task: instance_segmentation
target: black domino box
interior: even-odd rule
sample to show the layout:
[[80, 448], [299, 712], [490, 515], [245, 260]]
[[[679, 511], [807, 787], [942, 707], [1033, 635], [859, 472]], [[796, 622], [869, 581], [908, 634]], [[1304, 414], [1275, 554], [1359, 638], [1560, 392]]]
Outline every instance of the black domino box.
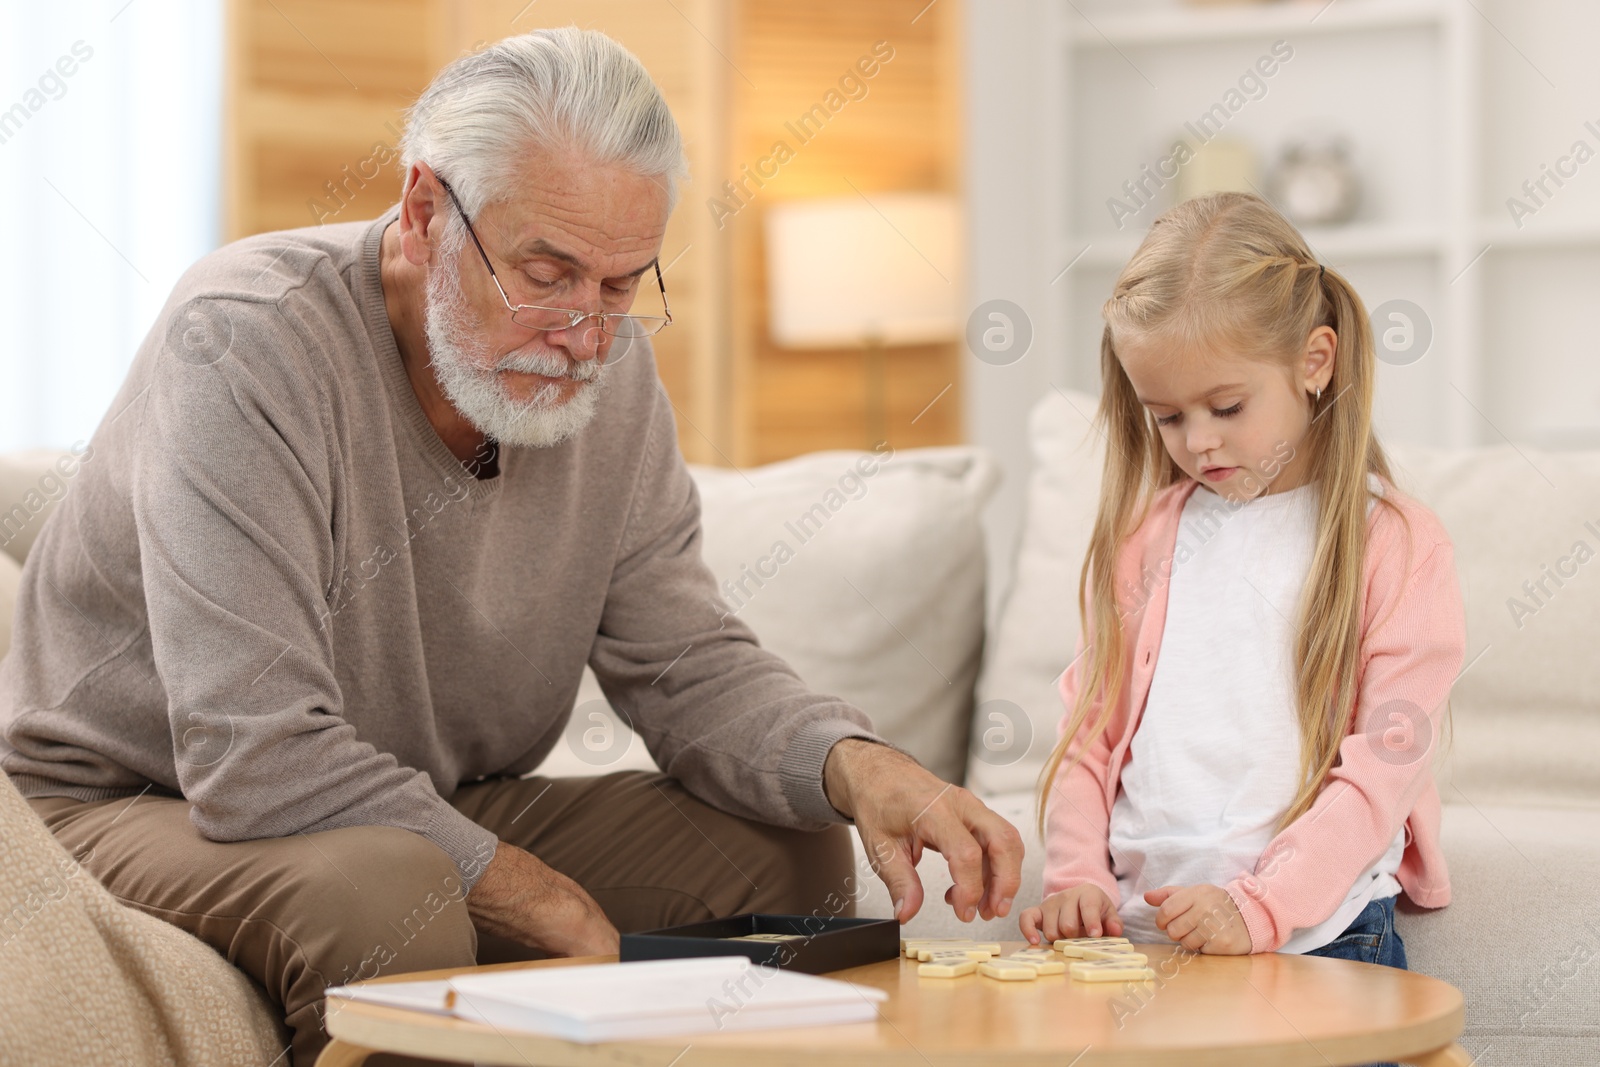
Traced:
[[[820, 974], [898, 958], [901, 952], [900, 925], [895, 919], [868, 919], [834, 916], [763, 914], [741, 914], [727, 918], [622, 935], [619, 954], [622, 962], [724, 955], [742, 955], [759, 964], [812, 974]], [[785, 941], [730, 940], [752, 934], [793, 935]]]

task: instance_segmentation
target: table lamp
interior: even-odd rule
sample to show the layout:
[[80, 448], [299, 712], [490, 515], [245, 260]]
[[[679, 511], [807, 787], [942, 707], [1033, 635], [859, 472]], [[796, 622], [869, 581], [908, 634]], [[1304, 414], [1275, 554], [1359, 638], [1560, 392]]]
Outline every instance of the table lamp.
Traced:
[[884, 347], [948, 342], [959, 334], [958, 206], [954, 197], [932, 193], [876, 193], [840, 198], [796, 200], [773, 204], [765, 214], [770, 335], [784, 349], [862, 347], [867, 361], [868, 448], [886, 437]]

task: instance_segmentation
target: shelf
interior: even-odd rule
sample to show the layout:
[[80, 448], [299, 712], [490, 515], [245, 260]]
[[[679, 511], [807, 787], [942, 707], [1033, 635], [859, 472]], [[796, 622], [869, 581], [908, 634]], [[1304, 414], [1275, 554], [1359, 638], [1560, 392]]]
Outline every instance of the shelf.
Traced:
[[[1357, 223], [1346, 226], [1301, 228], [1302, 235], [1319, 258], [1334, 264], [1353, 259], [1379, 259], [1412, 258], [1439, 254], [1443, 247], [1442, 235], [1435, 229]], [[1078, 257], [1075, 266], [1104, 267], [1119, 267], [1130, 258], [1145, 233], [1142, 229], [1137, 232], [1070, 238], [1063, 243], [1058, 261], [1064, 266]]]
[[1600, 423], [1537, 426], [1524, 431], [1519, 437], [1538, 448], [1549, 451], [1590, 450], [1600, 450]]
[[1541, 222], [1536, 218], [1526, 219], [1520, 229], [1510, 219], [1492, 219], [1480, 220], [1479, 229], [1480, 240], [1494, 248], [1513, 250], [1529, 250], [1600, 247], [1600, 220], [1584, 220], [1569, 222], [1549, 220]]
[[[1523, 285], [1523, 259], [1545, 271], [1558, 255], [1576, 264], [1600, 252], [1600, 218], [1568, 225], [1555, 214], [1566, 202], [1516, 223], [1480, 198], [1484, 173], [1481, 90], [1485, 27], [1474, 0], [1288, 0], [1223, 5], [1175, 0], [1055, 0], [1047, 3], [1050, 25], [1036, 47], [1048, 65], [1042, 129], [1059, 132], [1041, 139], [1045, 179], [1036, 185], [1045, 232], [1036, 273], [1051, 291], [1050, 337], [1067, 380], [1092, 380], [1098, 356], [1097, 298], [1131, 257], [1161, 207], [1147, 203], [1118, 230], [1098, 200], [1137, 168], [1152, 146], [1172, 137], [1167, 102], [1204, 98], [1219, 64], [1237, 69], [1246, 53], [1280, 39], [1293, 43], [1300, 75], [1271, 112], [1252, 113], [1248, 135], [1266, 145], [1307, 117], [1366, 132], [1363, 151], [1363, 203], [1371, 214], [1347, 225], [1300, 228], [1314, 259], [1352, 278], [1370, 300], [1397, 294], [1436, 299], [1441, 354], [1404, 382], [1384, 415], [1383, 432], [1458, 444], [1480, 439], [1485, 429], [1469, 406], [1456, 404], [1450, 384], [1475, 397], [1489, 377], [1483, 351], [1495, 320], [1493, 287], [1508, 279]], [[1112, 87], [1096, 83], [1110, 70], [1127, 80], [1117, 58], [1161, 82], [1120, 113], [1103, 107]], [[1581, 425], [1551, 431], [1563, 440], [1587, 439], [1591, 429]], [[1515, 271], [1487, 271], [1495, 255], [1516, 263]], [[1427, 135], [1426, 151], [1403, 132], [1409, 128]]]
[[1063, 23], [1068, 44], [1084, 48], [1176, 44], [1234, 39], [1248, 40], [1271, 34], [1303, 35], [1382, 29], [1443, 25], [1451, 15], [1450, 5], [1439, 0], [1288, 0], [1278, 3], [1210, 9], [1179, 6], [1085, 15], [1075, 7]]
[[[1332, 264], [1353, 260], [1418, 258], [1442, 253], [1446, 237], [1437, 230], [1360, 223], [1341, 227], [1301, 228], [1302, 234], [1317, 256]], [[1549, 223], [1542, 226], [1531, 220], [1521, 230], [1508, 221], [1482, 220], [1467, 242], [1471, 247], [1510, 250], [1600, 249], [1600, 220], [1585, 220], [1574, 223]], [[1130, 258], [1146, 231], [1069, 238], [1061, 244], [1056, 258], [1060, 264], [1088, 267], [1119, 267]]]

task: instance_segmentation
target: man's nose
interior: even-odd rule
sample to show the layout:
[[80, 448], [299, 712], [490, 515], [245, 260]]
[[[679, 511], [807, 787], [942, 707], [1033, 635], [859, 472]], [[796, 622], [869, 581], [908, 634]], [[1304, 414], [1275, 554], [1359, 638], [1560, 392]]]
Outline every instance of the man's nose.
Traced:
[[565, 349], [571, 358], [580, 361], [592, 360], [603, 355], [609, 339], [603, 332], [599, 315], [590, 315], [573, 326], [554, 332], [551, 340]]

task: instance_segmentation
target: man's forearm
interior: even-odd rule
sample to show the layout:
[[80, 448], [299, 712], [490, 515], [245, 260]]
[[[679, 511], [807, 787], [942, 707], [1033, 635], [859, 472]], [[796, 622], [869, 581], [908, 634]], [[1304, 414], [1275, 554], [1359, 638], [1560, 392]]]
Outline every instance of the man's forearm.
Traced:
[[475, 925], [487, 933], [561, 956], [600, 955], [618, 952], [619, 934], [592, 897], [571, 879], [554, 870], [527, 851], [500, 840], [493, 857], [466, 900]]

